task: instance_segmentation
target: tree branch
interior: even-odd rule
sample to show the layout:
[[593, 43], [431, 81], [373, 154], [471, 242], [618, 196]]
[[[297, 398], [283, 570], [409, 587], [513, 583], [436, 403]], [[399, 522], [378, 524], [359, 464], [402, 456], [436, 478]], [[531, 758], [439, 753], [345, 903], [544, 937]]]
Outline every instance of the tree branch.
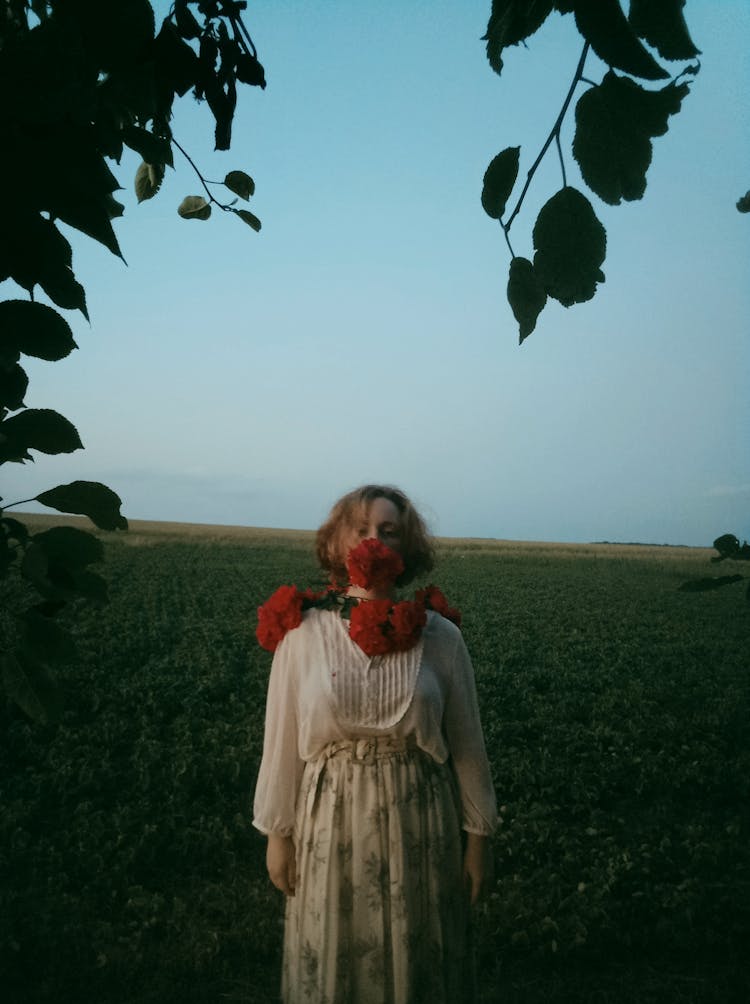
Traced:
[[[532, 180], [553, 140], [557, 142], [559, 151], [559, 135], [563, 121], [577, 85], [583, 78], [583, 71], [590, 44], [585, 42], [573, 79], [557, 119], [538, 156], [527, 175], [527, 179], [518, 201], [507, 223], [502, 224], [507, 240], [507, 234], [515, 218], [518, 214]], [[563, 178], [565, 183], [565, 172], [560, 151], [561, 164], [563, 171]]]
[[222, 203], [215, 198], [208, 187], [208, 183], [195, 163], [186, 151], [172, 135], [171, 141], [182, 154], [192, 167], [199, 179], [210, 201], [216, 205], [221, 209], [225, 211], [230, 211], [231, 207]]

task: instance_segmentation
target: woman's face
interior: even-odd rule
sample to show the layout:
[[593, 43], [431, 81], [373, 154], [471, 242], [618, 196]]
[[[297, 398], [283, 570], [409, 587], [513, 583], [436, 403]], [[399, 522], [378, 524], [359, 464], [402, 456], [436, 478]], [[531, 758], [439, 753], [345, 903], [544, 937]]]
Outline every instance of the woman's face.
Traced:
[[401, 514], [396, 505], [390, 500], [382, 496], [374, 499], [363, 512], [359, 521], [345, 530], [342, 540], [344, 556], [362, 540], [375, 538], [399, 553], [401, 549]]

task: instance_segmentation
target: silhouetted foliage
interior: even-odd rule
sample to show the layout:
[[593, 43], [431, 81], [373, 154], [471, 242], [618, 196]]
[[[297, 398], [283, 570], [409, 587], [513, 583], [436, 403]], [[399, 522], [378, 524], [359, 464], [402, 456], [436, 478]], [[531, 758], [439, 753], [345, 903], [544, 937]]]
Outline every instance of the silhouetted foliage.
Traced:
[[[39, 290], [60, 310], [78, 310], [88, 319], [84, 287], [75, 278], [71, 245], [58, 227], [64, 223], [123, 257], [111, 222], [125, 209], [113, 196], [121, 187], [108, 162], [119, 162], [126, 146], [144, 158], [134, 177], [138, 202], [156, 196], [176, 147], [193, 166], [205, 194], [186, 196], [177, 210], [183, 218], [206, 220], [214, 204], [259, 231], [261, 223], [251, 211], [234, 208], [237, 198], [248, 200], [254, 192], [253, 178], [239, 169], [228, 173], [223, 184], [235, 198], [222, 203], [174, 135], [170, 126], [173, 101], [189, 91], [209, 105], [215, 119], [215, 149], [229, 149], [239, 82], [264, 88], [265, 74], [242, 16], [245, 0], [176, 0], [160, 27], [148, 0], [8, 0], [0, 6], [0, 130], [3, 140], [0, 185], [6, 194], [0, 250], [0, 281], [13, 280], [30, 298], [0, 301], [0, 463], [33, 461], [32, 453], [69, 454], [84, 446], [73, 423], [51, 409], [24, 407], [29, 380], [21, 362], [24, 355], [54, 361], [65, 358], [76, 346], [69, 324], [55, 308], [35, 301]], [[88, 567], [102, 560], [102, 547], [97, 537], [68, 526], [31, 534], [22, 522], [4, 515], [0, 507], [0, 574], [21, 606], [1, 612], [0, 664], [5, 692], [36, 720], [53, 721], [59, 714], [62, 700], [50, 670], [73, 654], [71, 637], [55, 619], [74, 600], [105, 601], [106, 583]], [[118, 495], [100, 483], [77, 480], [10, 505], [35, 501], [62, 512], [87, 515], [100, 530], [127, 530]]]
[[[711, 563], [718, 563], [726, 560], [741, 561], [750, 561], [750, 544], [746, 541], [741, 544], [738, 538], [729, 532], [714, 539], [713, 546], [718, 554], [711, 557]], [[745, 576], [738, 574], [724, 576], [706, 577], [686, 581], [678, 588], [682, 591], [691, 592], [702, 592], [714, 590], [744, 580]], [[750, 602], [750, 584], [746, 594], [746, 599]]]
[[[690, 87], [681, 78], [698, 73], [699, 63], [686, 66], [662, 88], [649, 90], [632, 77], [652, 82], [671, 77], [657, 59], [687, 61], [699, 56], [682, 14], [683, 0], [667, 3], [632, 0], [627, 17], [617, 0], [493, 0], [485, 39], [489, 64], [499, 75], [503, 70], [502, 50], [523, 42], [538, 30], [553, 12], [573, 15], [584, 46], [557, 120], [532, 166], [513, 210], [504, 221], [505, 210], [518, 176], [520, 147], [507, 147], [493, 159], [485, 175], [481, 204], [490, 217], [499, 221], [512, 256], [507, 295], [519, 328], [520, 343], [532, 332], [549, 296], [566, 306], [590, 300], [605, 277], [601, 269], [606, 254], [606, 233], [587, 198], [568, 183], [559, 132], [578, 85], [588, 86], [577, 102], [572, 152], [587, 186], [605, 202], [612, 205], [643, 198], [652, 152], [652, 139], [667, 132], [669, 117], [678, 113]], [[554, 140], [558, 152], [563, 186], [542, 208], [532, 232], [534, 258], [516, 255], [508, 235], [538, 167]], [[584, 77], [585, 62], [591, 48], [609, 68], [599, 84]], [[656, 57], [644, 43], [656, 50]]]

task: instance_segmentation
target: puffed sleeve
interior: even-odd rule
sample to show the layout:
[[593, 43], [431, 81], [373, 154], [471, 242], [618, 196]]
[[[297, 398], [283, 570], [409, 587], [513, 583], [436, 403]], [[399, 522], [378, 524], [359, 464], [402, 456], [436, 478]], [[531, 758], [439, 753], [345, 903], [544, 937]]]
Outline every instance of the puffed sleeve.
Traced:
[[462, 828], [469, 832], [484, 835], [491, 835], [496, 828], [498, 819], [495, 795], [482, 730], [473, 667], [460, 631], [455, 629], [455, 644], [450, 671], [450, 686], [444, 712], [444, 729], [461, 797], [463, 813]]
[[275, 652], [270, 675], [266, 708], [263, 753], [255, 792], [253, 825], [265, 834], [273, 833], [284, 836], [290, 835], [294, 828], [296, 800], [304, 767], [298, 751], [298, 714], [294, 659], [293, 631], [282, 640]]

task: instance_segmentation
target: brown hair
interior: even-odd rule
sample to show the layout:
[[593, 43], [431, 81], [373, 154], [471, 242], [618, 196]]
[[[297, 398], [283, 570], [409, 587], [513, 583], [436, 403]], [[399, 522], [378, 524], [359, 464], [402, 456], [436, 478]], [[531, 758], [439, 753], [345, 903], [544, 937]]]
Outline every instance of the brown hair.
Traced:
[[433, 547], [424, 521], [406, 495], [394, 486], [369, 484], [350, 491], [335, 503], [326, 521], [317, 531], [316, 550], [318, 560], [322, 568], [328, 572], [333, 580], [344, 583], [347, 578], [345, 555], [341, 554], [340, 541], [344, 531], [353, 527], [375, 499], [382, 497], [392, 502], [399, 511], [401, 518], [401, 541], [400, 552], [404, 562], [404, 571], [396, 581], [396, 585], [406, 585], [421, 573], [430, 571], [434, 565]]

